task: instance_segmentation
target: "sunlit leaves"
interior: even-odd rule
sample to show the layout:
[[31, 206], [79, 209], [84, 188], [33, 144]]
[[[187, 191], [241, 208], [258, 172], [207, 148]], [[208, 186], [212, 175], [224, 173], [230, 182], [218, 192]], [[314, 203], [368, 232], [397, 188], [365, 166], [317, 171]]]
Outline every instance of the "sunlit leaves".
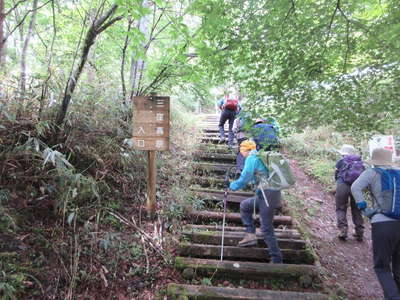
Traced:
[[[400, 3], [391, 0], [339, 1], [322, 0], [318, 1], [303, 0], [293, 1], [209, 1], [196, 1], [195, 9], [197, 13], [203, 17], [202, 28], [195, 42], [202, 61], [217, 82], [230, 82], [241, 88], [251, 101], [248, 106], [260, 113], [277, 115], [287, 124], [300, 129], [306, 126], [317, 126], [325, 124], [333, 124], [342, 129], [382, 131], [389, 127], [393, 120], [399, 117], [399, 109], [390, 105], [399, 100], [396, 82], [399, 78], [397, 67], [388, 68], [389, 64], [398, 62], [400, 23]], [[373, 73], [369, 67], [375, 67]], [[272, 97], [273, 101], [266, 101]]]

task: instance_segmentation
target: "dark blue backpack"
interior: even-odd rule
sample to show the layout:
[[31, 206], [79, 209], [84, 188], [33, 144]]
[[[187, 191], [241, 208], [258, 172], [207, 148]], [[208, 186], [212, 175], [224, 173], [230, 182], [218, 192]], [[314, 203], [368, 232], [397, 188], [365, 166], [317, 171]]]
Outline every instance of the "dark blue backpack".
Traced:
[[261, 123], [257, 123], [259, 124], [254, 125], [251, 130], [254, 140], [257, 145], [257, 149], [266, 148], [273, 146], [277, 146], [279, 144], [279, 140], [277, 134], [277, 132], [273, 125], [269, 124]]
[[389, 169], [375, 168], [373, 169], [381, 175], [382, 195], [383, 203], [378, 203], [380, 207], [380, 211], [379, 212], [391, 218], [400, 219], [400, 170], [396, 169]]

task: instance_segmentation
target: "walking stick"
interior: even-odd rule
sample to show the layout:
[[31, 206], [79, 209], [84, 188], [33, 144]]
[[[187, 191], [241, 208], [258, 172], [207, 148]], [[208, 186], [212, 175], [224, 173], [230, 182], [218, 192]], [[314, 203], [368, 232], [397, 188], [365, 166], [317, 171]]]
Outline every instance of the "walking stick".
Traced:
[[225, 227], [226, 211], [228, 194], [229, 184], [229, 175], [231, 174], [231, 170], [237, 167], [233, 166], [228, 169], [225, 175], [224, 184], [225, 185], [223, 203], [223, 215], [222, 230], [221, 249], [220, 257], [220, 261], [223, 261], [224, 240]]
[[228, 192], [228, 187], [225, 187], [224, 195], [223, 206], [224, 206], [223, 211], [223, 216], [222, 233], [221, 248], [220, 261], [223, 261], [223, 257], [224, 243], [224, 239], [225, 225], [226, 211], [226, 207]]

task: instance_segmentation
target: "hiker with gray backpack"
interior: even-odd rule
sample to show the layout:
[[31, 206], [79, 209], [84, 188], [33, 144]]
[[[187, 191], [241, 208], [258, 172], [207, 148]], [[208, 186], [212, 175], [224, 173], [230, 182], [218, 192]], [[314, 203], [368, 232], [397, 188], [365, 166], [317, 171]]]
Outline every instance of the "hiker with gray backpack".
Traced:
[[[351, 186], [351, 190], [358, 207], [362, 211], [364, 215], [370, 218], [372, 228], [371, 232], [374, 270], [382, 288], [386, 300], [400, 300], [400, 166], [396, 164], [392, 161], [392, 151], [383, 148], [373, 149], [371, 158], [368, 162], [372, 167], [365, 170]], [[364, 191], [368, 188], [372, 195], [372, 206], [369, 207], [364, 196]]]
[[364, 223], [360, 210], [359, 210], [351, 193], [351, 184], [358, 178], [365, 168], [360, 155], [358, 155], [356, 149], [351, 145], [344, 145], [337, 151], [343, 156], [336, 164], [335, 176], [336, 184], [335, 198], [337, 222], [337, 226], [339, 230], [338, 238], [343, 241], [347, 240], [348, 234], [347, 208], [350, 201], [352, 220], [355, 227], [355, 231], [353, 235], [357, 241], [361, 242], [363, 241], [364, 227], [363, 223]]
[[282, 263], [282, 254], [277, 242], [274, 231], [273, 223], [273, 219], [275, 208], [280, 206], [281, 196], [281, 189], [287, 188], [293, 185], [295, 180], [287, 161], [280, 153], [266, 152], [262, 151], [256, 152], [256, 143], [250, 140], [246, 140], [240, 144], [240, 152], [246, 158], [244, 168], [239, 178], [231, 183], [225, 181], [225, 185], [230, 187], [231, 190], [235, 191], [243, 188], [250, 183], [254, 183], [257, 187], [254, 196], [241, 202], [240, 207], [240, 213], [242, 221], [246, 229], [246, 233], [243, 239], [239, 242], [238, 246], [244, 247], [257, 245], [257, 241], [256, 230], [252, 214], [258, 210], [260, 218], [261, 230], [265, 243], [267, 244], [272, 263]]

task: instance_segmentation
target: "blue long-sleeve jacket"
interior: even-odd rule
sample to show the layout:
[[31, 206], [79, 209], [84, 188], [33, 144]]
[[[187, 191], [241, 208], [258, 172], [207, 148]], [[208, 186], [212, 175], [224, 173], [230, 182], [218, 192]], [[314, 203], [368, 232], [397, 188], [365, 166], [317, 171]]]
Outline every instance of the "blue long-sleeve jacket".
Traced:
[[230, 189], [234, 191], [244, 188], [249, 182], [258, 183], [258, 176], [268, 176], [268, 170], [259, 157], [258, 159], [257, 153], [254, 149], [247, 158], [246, 157], [244, 168], [239, 179], [238, 179], [230, 184]]

